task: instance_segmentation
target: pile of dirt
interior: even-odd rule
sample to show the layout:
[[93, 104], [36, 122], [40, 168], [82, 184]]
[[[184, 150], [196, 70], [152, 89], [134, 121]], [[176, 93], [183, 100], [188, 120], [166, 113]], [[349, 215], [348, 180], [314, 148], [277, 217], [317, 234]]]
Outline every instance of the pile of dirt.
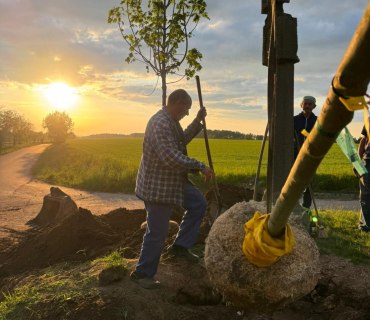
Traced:
[[[63, 261], [82, 261], [100, 256], [116, 249], [123, 251], [125, 258], [132, 259], [137, 258], [140, 251], [143, 235], [146, 230], [140, 227], [146, 219], [146, 213], [145, 209], [128, 210], [124, 208], [117, 208], [104, 215], [96, 216], [89, 210], [77, 206], [71, 197], [58, 188], [52, 187], [49, 194], [45, 196], [42, 208], [38, 215], [28, 223], [32, 228], [20, 236], [20, 240], [16, 247], [4, 249], [0, 254], [0, 277], [15, 274], [29, 270], [45, 267]], [[183, 212], [177, 211], [172, 219], [180, 223]], [[167, 239], [166, 246], [172, 242], [173, 236]]]
[[125, 248], [128, 257], [135, 258], [139, 252], [144, 230], [140, 229], [140, 225], [146, 220], [146, 210], [134, 210], [130, 211], [124, 208], [120, 208], [101, 216], [95, 216], [88, 210], [83, 208], [73, 209], [77, 207], [71, 198], [63, 194], [62, 198], [53, 194], [45, 196], [43, 206], [39, 214], [30, 223], [33, 228], [25, 233], [19, 244], [14, 249], [0, 255], [0, 276], [15, 274], [28, 270], [45, 267], [61, 261], [82, 261], [97, 257], [117, 248]]

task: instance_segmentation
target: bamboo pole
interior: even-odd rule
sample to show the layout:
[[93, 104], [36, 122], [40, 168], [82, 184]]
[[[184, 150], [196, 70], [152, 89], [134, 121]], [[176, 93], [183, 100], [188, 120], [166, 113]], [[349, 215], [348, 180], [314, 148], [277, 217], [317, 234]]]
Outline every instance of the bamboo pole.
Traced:
[[365, 95], [370, 78], [370, 3], [366, 9], [364, 15], [338, 68], [333, 79], [332, 88], [330, 89], [316, 124], [303, 145], [288, 177], [275, 204], [268, 222], [268, 230], [271, 235], [275, 237], [280, 236], [284, 231], [286, 224], [291, 213], [303, 191], [309, 184], [322, 160], [325, 156], [335, 141], [337, 136], [340, 132], [353, 118], [353, 112], [348, 110], [339, 99], [339, 96], [346, 97], [356, 97]]

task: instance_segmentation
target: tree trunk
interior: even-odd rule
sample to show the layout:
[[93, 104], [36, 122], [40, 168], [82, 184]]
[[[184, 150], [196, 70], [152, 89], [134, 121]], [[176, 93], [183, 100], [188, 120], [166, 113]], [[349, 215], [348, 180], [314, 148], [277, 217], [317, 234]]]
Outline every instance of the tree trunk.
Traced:
[[167, 17], [166, 15], [167, 1], [165, 0], [163, 2], [164, 9], [163, 12], [163, 20], [162, 41], [162, 50], [164, 57], [164, 59], [160, 62], [162, 86], [162, 106], [166, 106], [167, 89], [166, 82], [166, 73], [167, 75], [166, 68], [167, 62], [166, 57], [167, 59], [166, 52], [166, 44], [167, 32], [166, 34]]
[[[162, 106], [166, 106], [167, 89], [166, 82], [166, 72], [164, 71], [162, 71], [161, 76], [162, 82]], [[163, 70], [165, 68], [161, 69]]]

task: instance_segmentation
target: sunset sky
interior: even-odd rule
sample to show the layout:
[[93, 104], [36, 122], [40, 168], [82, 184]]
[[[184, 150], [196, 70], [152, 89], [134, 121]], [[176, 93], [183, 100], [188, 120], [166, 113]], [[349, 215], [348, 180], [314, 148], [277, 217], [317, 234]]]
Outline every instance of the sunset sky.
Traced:
[[[42, 119], [49, 113], [55, 110], [66, 111], [75, 122], [74, 132], [79, 136], [97, 133], [123, 133], [144, 132], [147, 121], [151, 115], [157, 111], [161, 103], [161, 87], [153, 73], [147, 73], [144, 65], [140, 63], [128, 64], [124, 61], [129, 50], [123, 41], [117, 25], [107, 23], [108, 11], [120, 2], [114, 0], [0, 0], [0, 107], [17, 110], [33, 123], [36, 131], [42, 130]], [[202, 84], [204, 103], [208, 110], [207, 124], [209, 129], [221, 129], [263, 134], [267, 119], [266, 102], [267, 68], [261, 65], [262, 29], [266, 16], [261, 14], [261, 0], [208, 0], [209, 20], [202, 20], [189, 44], [203, 53], [202, 70], [199, 74]], [[298, 55], [301, 61], [295, 65], [295, 113], [299, 113], [299, 103], [303, 95], [314, 95], [319, 103], [314, 113], [318, 114], [326, 96], [332, 78], [369, 0], [340, 1], [336, 0], [292, 0], [284, 6], [285, 11], [298, 19]], [[181, 87], [189, 91], [193, 98], [193, 108], [189, 118], [195, 116], [198, 104], [195, 80], [191, 78], [169, 86], [169, 91]], [[354, 136], [360, 136], [362, 113], [358, 112], [349, 128]], [[183, 121], [184, 126], [188, 123], [188, 119]]]

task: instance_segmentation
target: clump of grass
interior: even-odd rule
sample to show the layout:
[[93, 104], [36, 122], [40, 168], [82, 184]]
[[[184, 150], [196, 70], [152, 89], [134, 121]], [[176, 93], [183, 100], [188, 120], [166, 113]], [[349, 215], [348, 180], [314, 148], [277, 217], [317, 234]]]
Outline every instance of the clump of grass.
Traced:
[[21, 282], [24, 282], [9, 292], [2, 292], [2, 298], [0, 304], [0, 320], [27, 319], [45, 319], [43, 315], [44, 309], [52, 310], [52, 314], [62, 314], [66, 315], [69, 311], [66, 308], [66, 302], [74, 301], [75, 302], [87, 296], [96, 294], [97, 290], [93, 287], [96, 282], [96, 276], [85, 272], [88, 267], [86, 263], [76, 267], [72, 265], [65, 264], [54, 266], [44, 270], [44, 273], [38, 276], [32, 276]]
[[119, 250], [116, 250], [105, 256], [93, 260], [92, 264], [94, 265], [98, 263], [103, 263], [105, 266], [105, 268], [116, 267], [120, 267], [126, 270], [128, 269], [128, 263], [126, 259], [122, 256]]
[[0, 304], [0, 320], [13, 319], [22, 319], [23, 309], [32, 310], [34, 305], [39, 301], [41, 301], [41, 295], [37, 288], [30, 284], [25, 285], [20, 287], [11, 292], [2, 292], [3, 300]]
[[99, 265], [102, 269], [98, 275], [99, 284], [103, 286], [111, 284], [115, 282], [121, 281], [126, 274], [128, 270], [128, 264], [127, 260], [123, 258], [120, 252], [116, 250], [109, 254], [101, 258], [99, 258], [93, 261], [93, 265]]
[[355, 263], [363, 263], [370, 264], [370, 233], [360, 232], [357, 228], [359, 216], [359, 212], [347, 211], [340, 211], [326, 210], [318, 212], [320, 216], [319, 218], [322, 225], [329, 230], [328, 238], [318, 238], [317, 243], [321, 253], [332, 254], [348, 258]]

